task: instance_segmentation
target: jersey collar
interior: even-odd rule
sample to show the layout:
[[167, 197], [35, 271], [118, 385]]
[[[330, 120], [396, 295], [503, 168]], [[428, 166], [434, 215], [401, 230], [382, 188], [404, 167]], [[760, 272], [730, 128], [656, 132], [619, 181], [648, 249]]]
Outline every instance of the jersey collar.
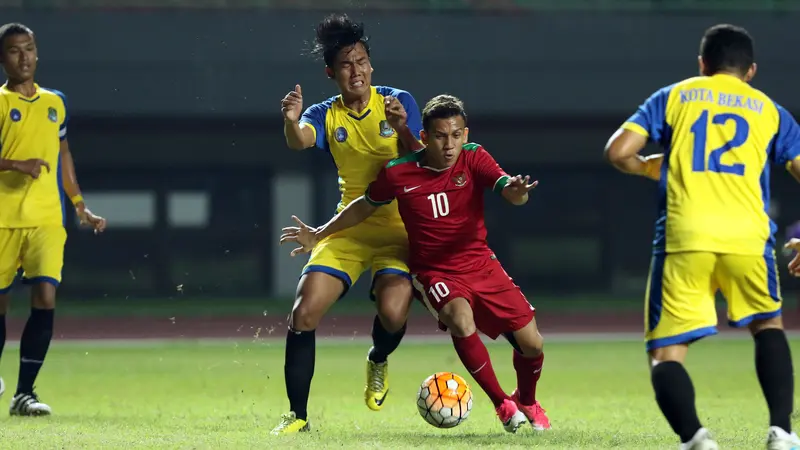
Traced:
[[12, 94], [17, 95], [20, 99], [28, 101], [34, 101], [39, 98], [40, 92], [40, 88], [38, 84], [34, 83], [35, 90], [33, 95], [29, 97], [25, 96], [20, 93], [15, 91], [11, 91], [7, 86], [7, 82], [0, 87], [2, 90]]
[[361, 120], [368, 116], [372, 111], [373, 103], [378, 97], [376, 88], [374, 86], [370, 86], [370, 97], [368, 101], [365, 109], [361, 112], [356, 111], [349, 108], [344, 104], [342, 95], [340, 94], [337, 100], [340, 107], [347, 112], [348, 116], [352, 118], [357, 120]]

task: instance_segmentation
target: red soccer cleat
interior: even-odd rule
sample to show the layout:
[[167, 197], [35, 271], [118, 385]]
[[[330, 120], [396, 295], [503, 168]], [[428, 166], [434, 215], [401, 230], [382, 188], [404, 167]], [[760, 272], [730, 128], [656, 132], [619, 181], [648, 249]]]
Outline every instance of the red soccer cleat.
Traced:
[[518, 390], [515, 390], [512, 394], [512, 399], [520, 411], [522, 411], [535, 430], [542, 431], [551, 429], [551, 424], [546, 412], [539, 402], [537, 400], [532, 406], [524, 405], [520, 402]]

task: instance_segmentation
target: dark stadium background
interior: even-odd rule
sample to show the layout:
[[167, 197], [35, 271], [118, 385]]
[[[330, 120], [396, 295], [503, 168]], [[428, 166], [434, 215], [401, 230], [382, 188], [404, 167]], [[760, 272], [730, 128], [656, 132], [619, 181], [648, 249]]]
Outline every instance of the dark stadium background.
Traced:
[[[108, 232], [99, 237], [70, 228], [61, 297], [65, 309], [138, 315], [146, 310], [173, 317], [220, 305], [283, 315], [288, 312], [303, 259], [292, 259], [276, 244], [279, 230], [294, 213], [316, 225], [330, 217], [338, 197], [335, 171], [329, 156], [317, 150], [294, 153], [284, 145], [278, 101], [299, 82], [307, 105], [335, 94], [335, 86], [324, 75], [322, 63], [306, 56], [314, 26], [327, 12], [344, 11], [366, 23], [373, 50], [373, 82], [410, 90], [421, 105], [435, 94], [449, 92], [465, 100], [470, 117], [471, 139], [484, 145], [509, 172], [531, 174], [541, 182], [528, 206], [514, 209], [489, 196], [486, 213], [491, 243], [511, 274], [532, 298], [553, 307], [602, 306], [639, 311], [647, 274], [655, 208], [655, 183], [617, 173], [602, 160], [603, 145], [615, 129], [653, 90], [696, 73], [699, 37], [708, 26], [725, 21], [745, 26], [756, 38], [759, 73], [754, 83], [795, 114], [800, 114], [800, 61], [795, 50], [800, 47], [800, 8], [795, 1], [519, 0], [367, 0], [347, 2], [328, 0], [151, 0], [0, 0], [1, 22], [20, 21], [35, 29], [40, 50], [38, 83], [67, 93], [71, 116], [69, 134], [80, 181], [90, 207], [110, 220]], [[799, 187], [785, 171], [773, 170], [773, 210], [782, 243], [785, 227], [800, 217]], [[346, 301], [353, 312], [370, 312], [363, 280]], [[779, 256], [786, 298], [798, 284], [786, 277], [784, 255]], [[14, 310], [24, 316], [26, 302], [16, 301]]]

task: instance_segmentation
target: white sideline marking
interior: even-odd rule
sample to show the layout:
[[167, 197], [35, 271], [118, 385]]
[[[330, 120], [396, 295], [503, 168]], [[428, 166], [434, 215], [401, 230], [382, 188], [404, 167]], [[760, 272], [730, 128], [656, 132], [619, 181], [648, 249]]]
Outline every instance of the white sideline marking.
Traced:
[[[253, 344], [271, 347], [283, 347], [284, 337], [276, 337], [252, 339], [232, 338], [168, 339], [98, 339], [54, 340], [53, 347], [74, 348], [154, 348], [176, 346], [204, 346], [215, 347], [233, 345], [248, 345]], [[619, 342], [644, 342], [641, 333], [547, 333], [544, 338], [549, 342], [564, 343]], [[329, 346], [364, 345], [371, 343], [371, 338], [368, 334], [350, 337], [330, 337], [318, 336], [317, 345], [322, 347]], [[450, 335], [443, 333], [438, 333], [434, 335], [409, 335], [404, 338], [402, 345], [446, 344], [451, 342]], [[750, 340], [750, 335], [745, 332], [724, 332], [710, 338], [709, 340]], [[507, 344], [504, 338], [499, 338], [494, 342], [482, 336], [484, 342], [488, 345]], [[19, 341], [7, 341], [6, 348], [19, 348]], [[800, 331], [789, 331], [786, 335], [790, 338], [800, 338]]]

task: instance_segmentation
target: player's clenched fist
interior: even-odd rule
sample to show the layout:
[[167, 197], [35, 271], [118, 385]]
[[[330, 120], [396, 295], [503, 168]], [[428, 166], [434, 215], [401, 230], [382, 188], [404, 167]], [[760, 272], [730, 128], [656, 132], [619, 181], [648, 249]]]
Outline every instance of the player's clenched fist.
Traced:
[[286, 227], [282, 229], [282, 233], [280, 240], [280, 245], [289, 242], [295, 242], [301, 246], [291, 251], [291, 256], [295, 256], [298, 254], [310, 252], [316, 245], [318, 241], [316, 235], [317, 229], [308, 226], [295, 216], [291, 218], [297, 223], [298, 227]]
[[395, 97], [386, 97], [384, 101], [385, 109], [385, 114], [390, 125], [396, 130], [405, 126], [407, 122], [407, 113], [401, 102]]
[[14, 163], [13, 167], [16, 171], [30, 175], [32, 178], [37, 179], [40, 175], [43, 166], [49, 173], [50, 167], [49, 163], [41, 159], [27, 159], [29, 160], [18, 161]]
[[791, 275], [796, 277], [800, 277], [800, 239], [796, 238], [792, 238], [789, 242], [785, 244], [785, 248], [792, 250], [796, 253], [793, 258], [788, 265], [788, 269]]
[[298, 122], [302, 113], [303, 104], [301, 87], [298, 83], [293, 91], [291, 91], [281, 100], [281, 111], [286, 121]]

